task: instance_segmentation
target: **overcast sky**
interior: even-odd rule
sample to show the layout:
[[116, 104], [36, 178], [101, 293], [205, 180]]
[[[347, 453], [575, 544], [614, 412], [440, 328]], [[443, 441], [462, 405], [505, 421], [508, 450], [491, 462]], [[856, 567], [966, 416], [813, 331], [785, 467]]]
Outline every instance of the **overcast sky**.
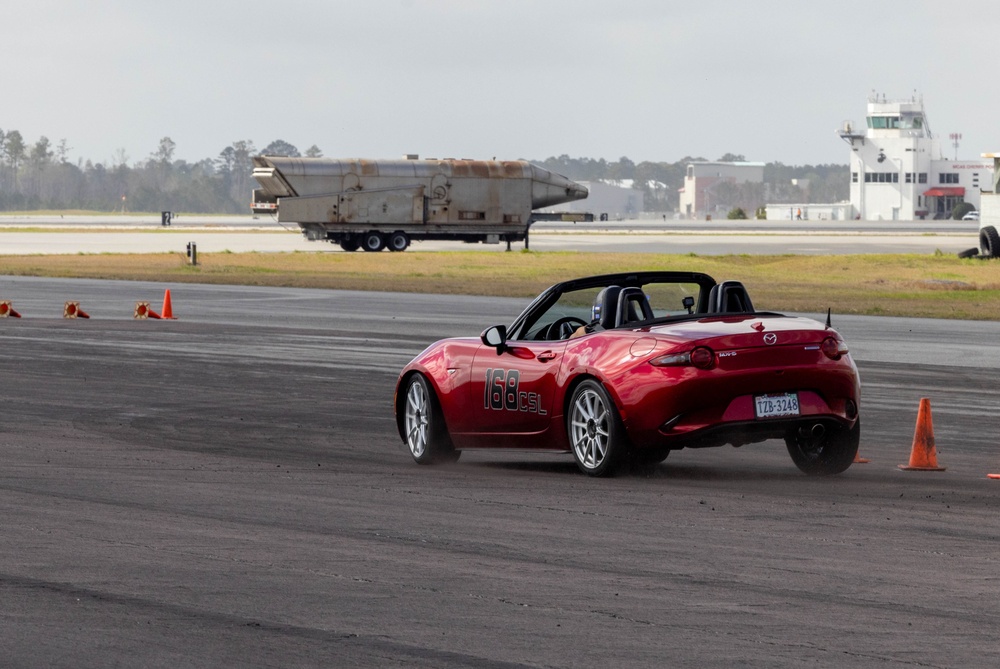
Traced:
[[148, 158], [166, 135], [176, 143], [175, 158], [193, 161], [215, 157], [235, 140], [251, 140], [258, 149], [279, 138], [304, 150], [314, 143], [329, 157], [396, 158], [407, 152], [427, 157], [542, 159], [553, 155], [674, 162], [688, 155], [716, 159], [731, 151], [750, 160], [791, 164], [847, 163], [848, 147], [834, 132], [845, 120], [864, 121], [867, 97], [874, 90], [892, 99], [923, 95], [931, 129], [950, 147], [948, 133], [961, 132], [960, 158], [1000, 150], [1000, 88], [997, 84], [1000, 13], [995, 0], [814, 2], [809, 0], [504, 0], [331, 0], [3, 1], [0, 49], [0, 130], [19, 130], [29, 144], [45, 134], [53, 144], [66, 139], [71, 161], [109, 162], [123, 150], [130, 164]]

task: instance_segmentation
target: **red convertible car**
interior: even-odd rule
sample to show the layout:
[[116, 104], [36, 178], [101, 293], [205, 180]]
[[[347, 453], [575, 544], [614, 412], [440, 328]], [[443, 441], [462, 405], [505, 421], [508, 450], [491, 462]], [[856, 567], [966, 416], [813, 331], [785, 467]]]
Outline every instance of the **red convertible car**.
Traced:
[[672, 450], [783, 440], [795, 465], [808, 475], [842, 473], [854, 461], [859, 445], [859, 376], [843, 339], [828, 323], [755, 310], [745, 287], [738, 281], [717, 282], [705, 273], [648, 271], [579, 278], [546, 289], [510, 324], [487, 328], [479, 338], [451, 338], [432, 344], [404, 368], [396, 385], [395, 410], [399, 434], [418, 464], [455, 461], [464, 449], [495, 448], [569, 452], [584, 473], [610, 475], [625, 465], [661, 463]]

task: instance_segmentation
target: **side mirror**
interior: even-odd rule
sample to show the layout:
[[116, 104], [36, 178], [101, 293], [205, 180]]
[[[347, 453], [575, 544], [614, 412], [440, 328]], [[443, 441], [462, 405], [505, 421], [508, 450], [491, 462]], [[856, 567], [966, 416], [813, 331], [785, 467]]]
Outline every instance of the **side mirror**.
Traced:
[[505, 325], [497, 325], [486, 329], [481, 335], [481, 340], [484, 345], [493, 347], [497, 349], [497, 355], [502, 354], [506, 348], [507, 334], [507, 329]]

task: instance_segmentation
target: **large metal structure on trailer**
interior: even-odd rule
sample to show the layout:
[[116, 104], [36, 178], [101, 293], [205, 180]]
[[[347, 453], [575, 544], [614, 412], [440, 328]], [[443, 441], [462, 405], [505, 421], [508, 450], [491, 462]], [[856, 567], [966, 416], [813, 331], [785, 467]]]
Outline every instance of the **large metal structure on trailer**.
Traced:
[[586, 198], [589, 191], [574, 181], [525, 161], [433, 159], [373, 160], [255, 156], [253, 176], [262, 187], [254, 191], [252, 209], [255, 213], [276, 213], [279, 222], [297, 223], [307, 239], [337, 242], [344, 250], [404, 251], [412, 240], [455, 240], [473, 243], [527, 242], [530, 225], [537, 220], [594, 220], [590, 214], [540, 214], [532, 210]]

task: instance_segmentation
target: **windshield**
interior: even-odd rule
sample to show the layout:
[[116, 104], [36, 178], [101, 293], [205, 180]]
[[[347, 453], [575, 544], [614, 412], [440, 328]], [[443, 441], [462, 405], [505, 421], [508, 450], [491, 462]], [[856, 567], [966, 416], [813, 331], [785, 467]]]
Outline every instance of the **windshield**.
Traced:
[[603, 326], [620, 327], [650, 319], [691, 313], [685, 305], [685, 298], [694, 306], [700, 303], [701, 286], [695, 281], [671, 281], [667, 282], [631, 283], [626, 286], [619, 286], [612, 283], [566, 290], [553, 300], [537, 304], [534, 313], [530, 313], [512, 338], [524, 340], [555, 340], [566, 339], [579, 327], [601, 321], [601, 309], [605, 309]]

